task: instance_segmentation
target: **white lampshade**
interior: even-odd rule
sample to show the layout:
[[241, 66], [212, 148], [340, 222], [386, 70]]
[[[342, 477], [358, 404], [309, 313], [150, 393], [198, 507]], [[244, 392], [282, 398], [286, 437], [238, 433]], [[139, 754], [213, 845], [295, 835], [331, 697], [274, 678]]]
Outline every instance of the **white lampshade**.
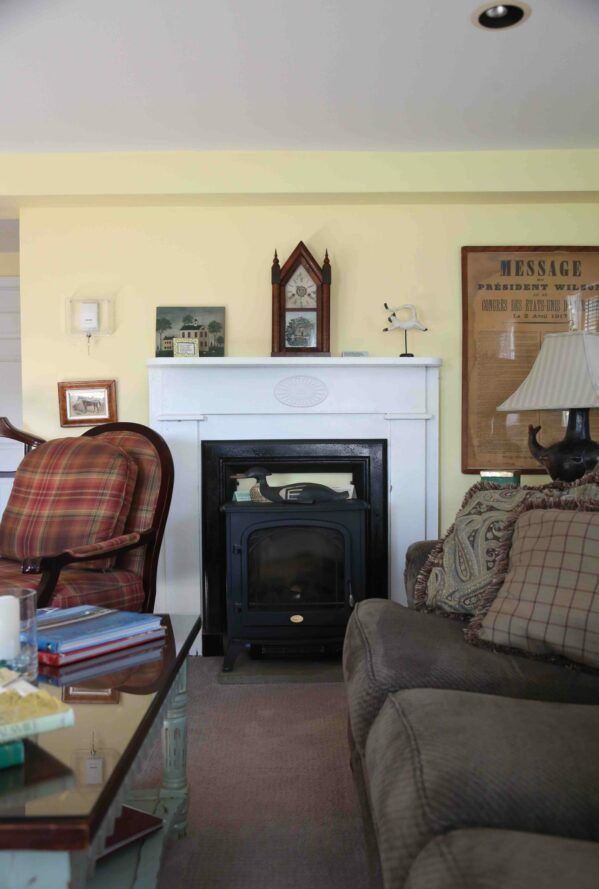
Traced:
[[599, 333], [583, 332], [565, 332], [545, 335], [541, 349], [528, 375], [516, 391], [497, 407], [498, 411], [518, 411], [551, 409], [566, 410], [572, 408], [588, 408], [599, 407]]

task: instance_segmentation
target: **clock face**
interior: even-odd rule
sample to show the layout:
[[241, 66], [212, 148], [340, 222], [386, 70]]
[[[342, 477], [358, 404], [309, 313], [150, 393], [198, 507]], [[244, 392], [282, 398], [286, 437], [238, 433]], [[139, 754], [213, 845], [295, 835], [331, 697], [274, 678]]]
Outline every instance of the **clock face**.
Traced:
[[285, 286], [285, 304], [288, 309], [317, 309], [317, 286], [303, 266], [298, 266]]

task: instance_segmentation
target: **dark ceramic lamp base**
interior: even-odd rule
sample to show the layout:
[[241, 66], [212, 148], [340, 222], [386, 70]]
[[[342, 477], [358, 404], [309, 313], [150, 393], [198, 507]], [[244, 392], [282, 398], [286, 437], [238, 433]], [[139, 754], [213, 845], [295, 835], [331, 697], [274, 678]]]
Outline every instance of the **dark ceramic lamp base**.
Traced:
[[529, 435], [528, 439], [530, 452], [546, 469], [552, 479], [570, 482], [576, 480], [599, 466], [599, 444], [590, 438], [589, 408], [574, 408], [569, 410], [568, 426], [563, 440], [549, 447], [542, 447], [537, 440], [537, 434], [541, 427], [529, 426]]

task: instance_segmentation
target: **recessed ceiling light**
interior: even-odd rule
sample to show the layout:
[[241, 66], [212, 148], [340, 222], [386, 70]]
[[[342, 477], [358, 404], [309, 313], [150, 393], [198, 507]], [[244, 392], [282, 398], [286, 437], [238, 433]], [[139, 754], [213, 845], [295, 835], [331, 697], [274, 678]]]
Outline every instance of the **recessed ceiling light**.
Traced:
[[525, 3], [509, 4], [494, 4], [490, 5], [488, 3], [476, 10], [472, 18], [473, 23], [478, 26], [487, 29], [501, 29], [508, 28], [523, 22], [530, 16], [530, 9]]
[[507, 16], [508, 12], [508, 7], [504, 5], [500, 5], [489, 8], [483, 15], [492, 18], [503, 18]]

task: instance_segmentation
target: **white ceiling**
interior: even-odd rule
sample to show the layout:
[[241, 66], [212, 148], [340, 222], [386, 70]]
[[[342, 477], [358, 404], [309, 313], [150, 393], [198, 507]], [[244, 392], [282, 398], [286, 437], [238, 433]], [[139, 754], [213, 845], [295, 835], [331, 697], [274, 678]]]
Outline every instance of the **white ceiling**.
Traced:
[[478, 0], [197, 0], [0, 0], [0, 152], [153, 149], [334, 149], [425, 150], [599, 147], [599, 0], [530, 0], [532, 15], [526, 23], [505, 31], [482, 31], [469, 22]]

